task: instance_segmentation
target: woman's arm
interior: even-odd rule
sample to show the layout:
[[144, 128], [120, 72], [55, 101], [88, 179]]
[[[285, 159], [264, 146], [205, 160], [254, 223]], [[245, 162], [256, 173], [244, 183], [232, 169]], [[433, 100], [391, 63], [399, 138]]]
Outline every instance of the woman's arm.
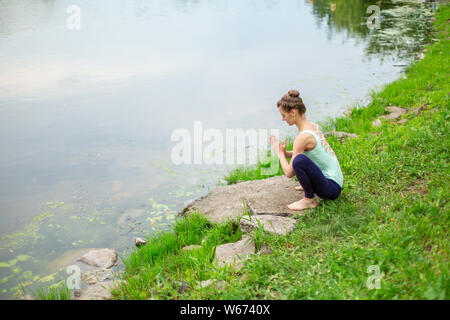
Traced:
[[295, 172], [292, 166], [292, 160], [289, 164], [287, 161], [285, 154], [280, 152], [278, 155], [279, 159], [280, 159], [280, 163], [282, 167], [284, 174], [289, 178], [293, 177], [295, 174]]
[[293, 167], [293, 160], [298, 154], [302, 154], [307, 147], [314, 148], [315, 146], [315, 139], [311, 134], [307, 133], [303, 133], [298, 135], [295, 140], [293, 147], [293, 151], [288, 151], [291, 155], [291, 159], [290, 163], [287, 162], [286, 155], [287, 151], [286, 150], [286, 142], [283, 146], [279, 143], [275, 136], [271, 136], [271, 142], [272, 148], [277, 154], [279, 158], [282, 169], [285, 175], [289, 178], [293, 177], [295, 174]]

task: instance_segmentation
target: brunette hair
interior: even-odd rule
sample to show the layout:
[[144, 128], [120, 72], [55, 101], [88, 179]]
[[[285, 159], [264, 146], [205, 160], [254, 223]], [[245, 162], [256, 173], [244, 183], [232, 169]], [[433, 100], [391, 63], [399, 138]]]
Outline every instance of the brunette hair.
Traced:
[[303, 115], [306, 111], [306, 108], [302, 100], [299, 96], [299, 92], [296, 90], [289, 90], [289, 92], [282, 97], [277, 103], [277, 107], [282, 107], [284, 111], [290, 112], [292, 110], [296, 108], [299, 114], [299, 115]]

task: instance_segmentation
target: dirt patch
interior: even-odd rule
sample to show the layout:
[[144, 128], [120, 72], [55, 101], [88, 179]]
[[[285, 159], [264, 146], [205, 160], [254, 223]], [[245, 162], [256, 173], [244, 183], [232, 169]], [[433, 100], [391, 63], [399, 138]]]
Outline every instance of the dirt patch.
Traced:
[[417, 194], [424, 195], [428, 193], [427, 185], [425, 180], [421, 178], [422, 179], [418, 179], [411, 183], [405, 190], [406, 194], [414, 193]]

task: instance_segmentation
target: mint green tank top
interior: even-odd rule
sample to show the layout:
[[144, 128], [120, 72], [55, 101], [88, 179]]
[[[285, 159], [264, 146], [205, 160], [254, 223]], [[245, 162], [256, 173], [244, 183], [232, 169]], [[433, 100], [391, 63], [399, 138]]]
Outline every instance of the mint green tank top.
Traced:
[[325, 177], [334, 181], [342, 187], [343, 187], [343, 176], [340, 165], [336, 156], [334, 152], [327, 142], [324, 136], [319, 130], [318, 124], [315, 124], [317, 128], [316, 132], [309, 130], [304, 130], [300, 132], [307, 132], [311, 133], [314, 137], [316, 141], [316, 146], [313, 150], [309, 151], [304, 151], [304, 154], [314, 162], [321, 170]]

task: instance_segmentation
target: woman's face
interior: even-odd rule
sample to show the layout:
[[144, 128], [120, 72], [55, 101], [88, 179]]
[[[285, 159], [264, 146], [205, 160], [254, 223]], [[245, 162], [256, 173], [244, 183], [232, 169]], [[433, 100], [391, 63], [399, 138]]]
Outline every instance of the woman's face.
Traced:
[[279, 111], [282, 116], [282, 121], [284, 121], [290, 126], [294, 124], [295, 124], [295, 120], [296, 112], [294, 109], [289, 112], [285, 111], [282, 107], [278, 107]]

